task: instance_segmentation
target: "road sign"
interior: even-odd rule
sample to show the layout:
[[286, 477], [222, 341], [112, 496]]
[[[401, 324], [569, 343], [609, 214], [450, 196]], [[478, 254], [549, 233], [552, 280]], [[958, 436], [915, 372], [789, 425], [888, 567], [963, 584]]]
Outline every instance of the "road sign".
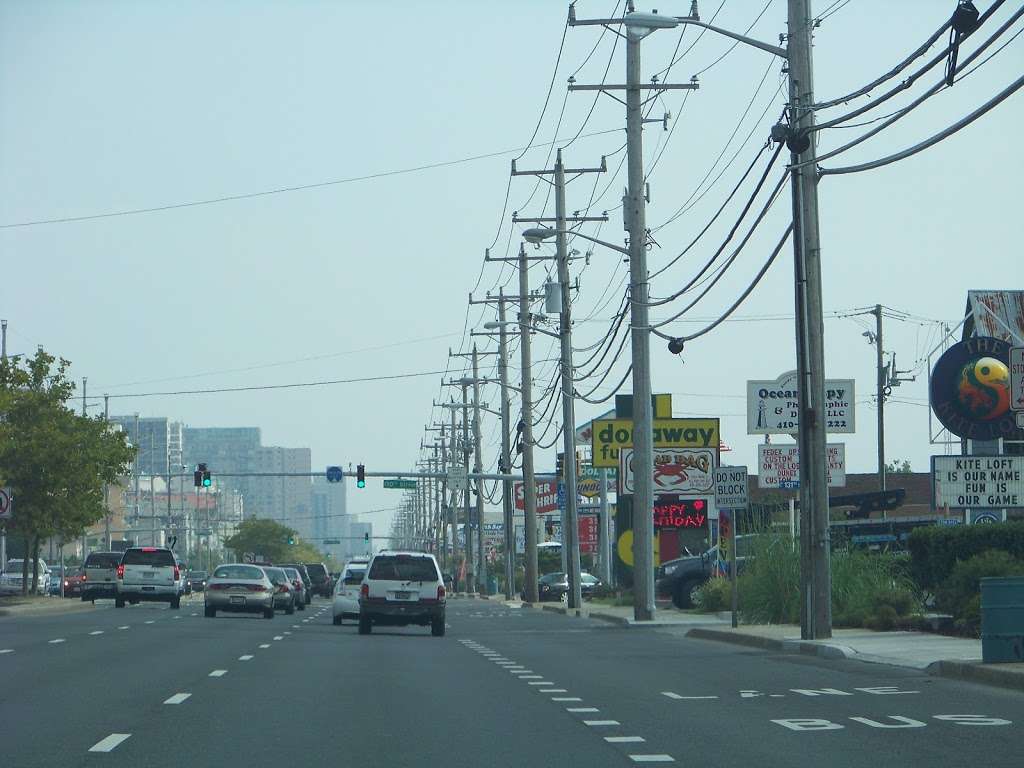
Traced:
[[383, 482], [383, 488], [388, 489], [406, 489], [413, 490], [417, 488], [417, 481], [414, 479], [385, 479]]
[[[1010, 349], [1009, 364], [1010, 394], [1010, 407], [1015, 411], [1024, 412], [1024, 347], [1014, 347]], [[1019, 412], [1017, 422], [1018, 427], [1022, 426]]]
[[720, 509], [745, 509], [748, 505], [748, 486], [747, 479], [748, 471], [746, 466], [725, 466], [714, 470], [714, 480], [716, 504]]
[[[796, 370], [781, 374], [776, 380], [747, 380], [747, 434], [795, 434], [799, 428], [799, 390]], [[851, 379], [826, 379], [825, 425], [827, 433], [855, 433], [855, 382]]]
[[516, 554], [525, 554], [525, 525], [515, 525], [515, 550]]
[[343, 476], [343, 472], [341, 466], [328, 466], [326, 469], [326, 478], [328, 482], [335, 483], [342, 482]]
[[256, 562], [256, 558], [255, 553], [249, 552], [245, 552], [243, 555], [243, 562], [245, 563], [252, 564]]
[[[759, 444], [758, 449], [758, 487], [790, 490], [799, 489], [800, 485], [799, 449], [798, 445]], [[845, 444], [827, 444], [828, 464], [828, 487], [846, 487], [845, 460]]]
[[[713, 490], [713, 471], [717, 464], [717, 454], [713, 448], [654, 448], [654, 470], [653, 487], [655, 495], [675, 495], [693, 498], [709, 496]], [[633, 470], [634, 448], [624, 448], [619, 450], [620, 462], [619, 475], [622, 479], [622, 491], [625, 495], [634, 493], [635, 481]]]
[[0, 519], [11, 519], [13, 512], [13, 496], [10, 488], [2, 488], [0, 491]]
[[327, 545], [340, 545], [340, 539], [324, 539], [322, 543], [326, 546]]
[[454, 491], [464, 491], [468, 489], [468, 474], [465, 465], [454, 465], [448, 473], [447, 482], [449, 490]]
[[998, 455], [994, 456], [932, 456], [932, 470], [934, 485], [934, 506], [938, 509], [990, 508], [1003, 509], [1024, 507], [1024, 455]]

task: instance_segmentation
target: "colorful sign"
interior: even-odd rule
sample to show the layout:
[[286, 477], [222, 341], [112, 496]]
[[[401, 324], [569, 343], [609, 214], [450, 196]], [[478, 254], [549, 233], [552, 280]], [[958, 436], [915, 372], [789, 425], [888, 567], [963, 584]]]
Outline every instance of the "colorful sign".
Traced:
[[[582, 466], [577, 477], [577, 490], [580, 495], [589, 498], [600, 496], [600, 479], [601, 469], [590, 466]], [[617, 469], [604, 469], [606, 490], [607, 493], [615, 493], [617, 488]]]
[[[798, 432], [800, 407], [797, 371], [790, 371], [773, 380], [747, 380], [747, 434], [793, 434]], [[826, 391], [825, 416], [826, 431], [836, 433], [853, 433], [855, 429], [855, 381], [851, 379], [826, 379], [825, 384]]]
[[[701, 419], [666, 418], [653, 420], [652, 431], [654, 448], [702, 448], [716, 451], [720, 443], [719, 418]], [[619, 449], [633, 447], [633, 432], [634, 424], [632, 419], [606, 419], [594, 421], [592, 458], [593, 466], [615, 468], [619, 466]]]
[[1024, 507], [1024, 455], [999, 455], [995, 456], [933, 456], [931, 460], [934, 483], [934, 508], [941, 509], [992, 508], [996, 509], [1019, 508]]
[[[760, 444], [758, 448], [758, 487], [789, 490], [800, 489], [800, 471], [799, 448], [796, 444], [790, 445]], [[828, 487], [846, 487], [845, 463], [845, 444], [827, 444], [828, 460]]]
[[[556, 478], [535, 479], [537, 500], [536, 511], [538, 515], [550, 514], [558, 510], [558, 482]], [[513, 484], [515, 510], [525, 510], [525, 494], [524, 483], [517, 482]]]
[[656, 501], [653, 513], [655, 529], [670, 529], [691, 528], [702, 529], [707, 527], [709, 503], [706, 499], [675, 499], [666, 502]]
[[[709, 495], [713, 490], [713, 473], [717, 463], [716, 452], [712, 449], [686, 449], [654, 448], [654, 492], [655, 496], [668, 494], [692, 497]], [[620, 463], [619, 475], [622, 479], [622, 493], [631, 494], [635, 492], [635, 478], [633, 470], [634, 448], [624, 448], [619, 451]]]
[[582, 554], [592, 554], [597, 553], [599, 537], [599, 519], [597, 515], [580, 515], [578, 518], [578, 537], [580, 552]]
[[[618, 539], [616, 549], [619, 558], [626, 566], [633, 567], [634, 563], [633, 550], [633, 529], [627, 529], [622, 532]], [[656, 566], [660, 565], [660, 539], [656, 535], [653, 540], [653, 564]]]
[[1021, 439], [1022, 434], [1011, 408], [1010, 375], [1010, 345], [1005, 341], [991, 337], [974, 337], [951, 346], [938, 360], [931, 374], [929, 389], [932, 410], [945, 428], [954, 435], [971, 440]]

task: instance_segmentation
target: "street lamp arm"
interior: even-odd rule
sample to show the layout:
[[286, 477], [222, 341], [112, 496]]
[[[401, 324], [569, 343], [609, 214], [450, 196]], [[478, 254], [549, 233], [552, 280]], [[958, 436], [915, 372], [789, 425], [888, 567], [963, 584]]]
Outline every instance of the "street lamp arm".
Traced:
[[692, 25], [701, 27], [767, 52], [771, 53], [785, 60], [789, 59], [787, 49], [768, 43], [720, 28], [714, 26], [710, 24], [688, 17], [676, 17], [679, 24]]

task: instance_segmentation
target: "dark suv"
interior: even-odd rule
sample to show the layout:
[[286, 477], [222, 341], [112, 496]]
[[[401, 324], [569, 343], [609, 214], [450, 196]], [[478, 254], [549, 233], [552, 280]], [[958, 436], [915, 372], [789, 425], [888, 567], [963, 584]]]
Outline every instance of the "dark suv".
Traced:
[[332, 596], [332, 581], [328, 570], [323, 563], [305, 563], [305, 567], [313, 583], [313, 592], [329, 600]]
[[[665, 562], [656, 571], [656, 593], [661, 597], [670, 597], [677, 608], [693, 608], [694, 593], [714, 575], [718, 558], [718, 547], [716, 546], [699, 555], [683, 557]], [[737, 539], [737, 573], [741, 572], [755, 535], [739, 535]]]

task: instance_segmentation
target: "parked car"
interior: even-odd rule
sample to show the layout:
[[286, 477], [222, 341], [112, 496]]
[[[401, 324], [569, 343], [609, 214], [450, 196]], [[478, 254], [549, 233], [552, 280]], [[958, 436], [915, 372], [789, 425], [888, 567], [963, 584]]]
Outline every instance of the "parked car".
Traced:
[[266, 566], [262, 568], [274, 586], [274, 597], [273, 604], [275, 609], [284, 610], [287, 615], [294, 615], [296, 599], [290, 579], [283, 568]]
[[323, 563], [305, 563], [307, 571], [312, 581], [314, 593], [330, 600], [332, 595], [330, 575], [326, 567]]
[[50, 566], [50, 575], [48, 581], [48, 588], [47, 593], [52, 596], [59, 596], [61, 593], [61, 589], [64, 576], [64, 570], [60, 565]]
[[[23, 586], [23, 575], [22, 571], [24, 560], [20, 559], [9, 559], [0, 577], [0, 594], [20, 594]], [[36, 594], [46, 595], [49, 587], [50, 575], [50, 569], [43, 559], [38, 560], [38, 577]], [[28, 566], [28, 581], [31, 586], [33, 571], [33, 564], [30, 559]]]
[[288, 577], [292, 585], [295, 596], [296, 603], [296, 608], [301, 611], [305, 610], [306, 605], [308, 601], [308, 594], [300, 573], [294, 567], [283, 567], [284, 572]]
[[391, 625], [404, 626], [411, 624], [430, 626], [432, 635], [443, 636], [446, 628], [445, 621], [446, 591], [437, 562], [432, 554], [422, 552], [382, 551], [372, 558], [360, 588], [359, 609], [359, 634], [371, 634], [373, 625]]
[[277, 565], [277, 567], [286, 568], [294, 568], [300, 575], [304, 584], [305, 600], [305, 605], [312, 603], [313, 593], [313, 582], [304, 564], [291, 563]]
[[209, 577], [204, 594], [204, 616], [211, 618], [216, 617], [217, 611], [249, 613], [261, 613], [265, 619], [274, 619], [274, 599], [275, 587], [261, 567], [247, 564], [227, 564], [218, 566]]
[[94, 601], [98, 598], [115, 598], [117, 585], [117, 569], [123, 553], [115, 552], [93, 552], [88, 555], [84, 564], [85, 576], [85, 581], [81, 595], [83, 601], [89, 600]]
[[115, 604], [117, 608], [123, 608], [126, 603], [136, 604], [141, 601], [158, 602], [169, 602], [171, 609], [179, 609], [183, 587], [183, 575], [175, 555], [170, 549], [155, 547], [132, 547], [125, 551], [117, 568]]
[[193, 591], [204, 591], [207, 580], [207, 571], [190, 571], [188, 576], [189, 582]]
[[[567, 598], [569, 586], [567, 572], [555, 572], [541, 576], [538, 580], [538, 594], [540, 602], [561, 601]], [[581, 596], [585, 599], [589, 599], [601, 593], [605, 586], [602, 581], [584, 570], [580, 575]], [[526, 600], [525, 589], [521, 594], [522, 599]]]
[[[665, 562], [658, 567], [655, 578], [656, 592], [659, 597], [669, 597], [677, 608], [689, 608], [693, 606], [696, 591], [714, 574], [718, 560], [718, 545], [701, 554], [683, 557]], [[737, 536], [737, 573], [744, 567], [755, 534]]]
[[333, 599], [333, 625], [342, 625], [345, 618], [356, 620], [359, 616], [359, 595], [361, 586], [367, 570], [367, 562], [349, 562], [339, 576]]

